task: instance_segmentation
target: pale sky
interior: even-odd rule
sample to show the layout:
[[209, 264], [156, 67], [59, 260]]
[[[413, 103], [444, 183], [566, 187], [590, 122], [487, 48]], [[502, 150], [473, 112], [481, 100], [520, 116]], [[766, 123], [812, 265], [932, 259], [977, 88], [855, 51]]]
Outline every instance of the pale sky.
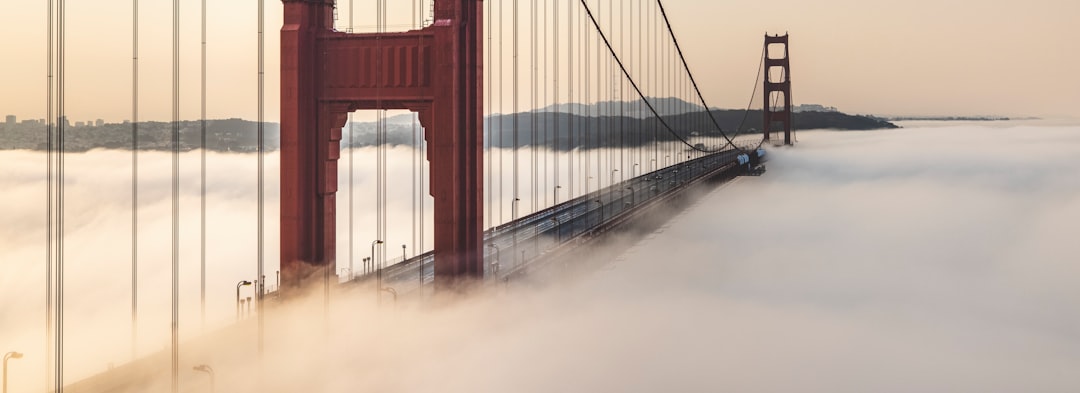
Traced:
[[[851, 0], [702, 1], [668, 0], [665, 4], [692, 67], [710, 105], [731, 108], [746, 107], [765, 32], [791, 34], [793, 94], [796, 103], [815, 103], [836, 106], [848, 113], [942, 115], [1080, 116], [1080, 75], [1073, 71], [1080, 62], [1080, 48], [1074, 28], [1080, 5], [1076, 0], [989, 1], [931, 0], [885, 1]], [[68, 2], [67, 108], [70, 119], [118, 121], [131, 118], [131, 0], [103, 0], [91, 2]], [[209, 118], [256, 117], [256, 2], [209, 1]], [[20, 119], [45, 117], [46, 4], [8, 2], [0, 13], [0, 65], [0, 114], [16, 114]], [[170, 104], [170, 0], [140, 0], [140, 119], [168, 120]], [[197, 119], [199, 102], [199, 0], [182, 0], [182, 118]], [[281, 1], [267, 0], [267, 120], [277, 121], [278, 31], [281, 25]], [[403, 30], [410, 24], [411, 2], [393, 0], [389, 18], [393, 30]], [[357, 31], [373, 24], [375, 0], [355, 0]], [[522, 30], [522, 56], [528, 64], [528, 30]], [[520, 1], [523, 25], [529, 21], [530, 1]], [[343, 0], [339, 14], [342, 28], [347, 24], [348, 6]], [[503, 44], [510, 45], [509, 15], [506, 11]], [[529, 85], [528, 65], [523, 65], [522, 84]], [[512, 2], [504, 0], [491, 3], [509, 10]], [[562, 13], [579, 2], [563, 0]], [[529, 92], [522, 95], [522, 109], [528, 105]], [[591, 4], [607, 7], [607, 1], [591, 0]], [[637, 0], [621, 0], [623, 4], [637, 6]], [[507, 45], [503, 60], [511, 62]]]

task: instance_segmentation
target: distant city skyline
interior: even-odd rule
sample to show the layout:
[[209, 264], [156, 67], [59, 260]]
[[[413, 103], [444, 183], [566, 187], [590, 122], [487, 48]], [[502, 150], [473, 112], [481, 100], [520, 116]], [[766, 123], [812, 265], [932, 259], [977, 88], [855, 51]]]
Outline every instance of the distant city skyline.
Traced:
[[[874, 2], [847, 0], [749, 2], [667, 1], [667, 12], [711, 107], [745, 108], [765, 33], [790, 32], [794, 103], [815, 103], [836, 107], [849, 114], [908, 115], [1080, 116], [1080, 74], [1067, 71], [1080, 61], [1080, 45], [1073, 39], [1075, 16], [1080, 14], [1080, 2], [1071, 0], [983, 1], [976, 6], [959, 0], [913, 0], [905, 2]], [[67, 115], [74, 119], [102, 119], [116, 123], [131, 118], [131, 1], [68, 3]], [[208, 118], [256, 118], [256, 24], [254, 3], [210, 2], [208, 13]], [[0, 107], [22, 118], [45, 118], [46, 33], [44, 7], [10, 6], [0, 17], [0, 35], [17, 38], [0, 42], [0, 53], [19, 54], [18, 61], [8, 61], [0, 78]], [[164, 1], [140, 6], [140, 120], [168, 120], [170, 116], [170, 13]], [[185, 1], [181, 10], [181, 119], [199, 118], [199, 4]], [[281, 1], [266, 0], [266, 119], [273, 121], [278, 117], [278, 31], [281, 26]], [[410, 2], [395, 2], [389, 9], [388, 24], [398, 31], [411, 25]], [[374, 26], [374, 1], [356, 0], [356, 32]], [[349, 11], [344, 3], [338, 10], [338, 27], [344, 31]], [[509, 45], [509, 26], [500, 42], [493, 27], [489, 43]], [[666, 40], [663, 35], [648, 42]], [[521, 42], [529, 42], [526, 31]]]

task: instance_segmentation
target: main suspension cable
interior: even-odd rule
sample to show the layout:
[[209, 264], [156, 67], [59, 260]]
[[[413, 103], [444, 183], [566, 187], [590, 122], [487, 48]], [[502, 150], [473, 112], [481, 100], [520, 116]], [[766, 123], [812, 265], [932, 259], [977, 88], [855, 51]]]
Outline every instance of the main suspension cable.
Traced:
[[676, 37], [665, 9], [662, 0], [657, 0], [657, 4], [677, 53], [685, 71], [697, 95], [710, 119], [716, 128], [724, 137], [730, 145], [737, 149], [739, 149], [731, 138], [726, 135], [713, 114], [704, 97], [689, 67], [679, 43]]
[[[662, 118], [652, 103], [648, 102], [639, 86], [627, 71], [623, 63], [616, 53], [607, 37], [601, 29], [599, 24], [585, 0], [580, 0], [581, 3], [598, 34], [601, 38], [621, 70], [639, 96], [644, 100], [646, 105], [662, 125], [665, 130], [689, 148], [703, 152], [708, 153], [723, 151], [723, 148], [715, 149], [705, 149], [695, 146], [684, 137], [675, 132], [668, 122]], [[738, 147], [721, 131], [728, 143], [730, 145], [737, 149]]]

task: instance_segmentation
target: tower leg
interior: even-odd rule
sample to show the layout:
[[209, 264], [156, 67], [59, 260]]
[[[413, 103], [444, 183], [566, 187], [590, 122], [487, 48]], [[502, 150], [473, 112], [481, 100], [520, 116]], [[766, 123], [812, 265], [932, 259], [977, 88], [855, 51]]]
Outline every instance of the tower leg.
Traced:
[[281, 89], [280, 208], [281, 234], [280, 239], [281, 283], [284, 293], [296, 290], [310, 280], [320, 279], [334, 270], [334, 232], [337, 145], [332, 140], [332, 131], [320, 125], [320, 111], [318, 100], [320, 83], [317, 78], [317, 35], [325, 26], [332, 12], [332, 4], [306, 1], [286, 1], [284, 23], [281, 33]]

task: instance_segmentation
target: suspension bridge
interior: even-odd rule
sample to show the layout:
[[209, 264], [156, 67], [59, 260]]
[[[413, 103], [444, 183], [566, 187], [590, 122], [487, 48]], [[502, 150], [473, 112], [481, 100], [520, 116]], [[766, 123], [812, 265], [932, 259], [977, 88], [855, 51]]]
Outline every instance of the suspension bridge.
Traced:
[[[265, 129], [266, 96], [265, 1], [258, 3], [257, 125], [258, 209], [254, 315], [258, 355], [263, 355], [267, 304], [314, 291], [328, 294], [332, 287], [373, 287], [380, 296], [423, 298], [516, 279], [555, 261], [571, 260], [577, 247], [626, 225], [692, 188], [762, 171], [766, 147], [793, 143], [791, 84], [787, 35], [765, 35], [756, 79], [740, 123], [726, 126], [715, 114], [692, 71], [683, 50], [662, 0], [514, 1], [442, 0], [412, 2], [408, 24], [394, 24], [388, 14], [400, 10], [382, 0], [360, 7], [361, 13], [374, 11], [375, 26], [357, 26], [354, 0], [284, 0], [280, 42], [280, 145], [268, 147]], [[199, 89], [201, 96], [201, 238], [202, 310], [206, 308], [206, 127], [207, 17], [205, 0], [199, 22], [181, 21], [181, 1], [172, 1], [171, 244], [171, 329], [168, 363], [172, 392], [181, 390], [180, 338], [179, 285], [180, 256], [179, 221], [191, 215], [179, 206], [181, 136], [180, 89]], [[47, 313], [49, 390], [100, 391], [113, 390], [92, 378], [73, 384], [64, 374], [64, 244], [66, 126], [63, 121], [48, 122]], [[412, 117], [412, 218], [402, 233], [412, 232], [412, 256], [403, 244], [400, 259], [389, 246], [390, 227], [403, 220], [388, 213], [390, 183], [407, 183], [388, 174], [391, 129], [388, 111], [407, 111]], [[139, 0], [132, 0], [132, 174], [131, 343], [134, 357], [138, 327], [140, 98]], [[355, 112], [370, 111], [375, 115], [375, 239], [358, 241], [354, 233], [354, 176], [372, 165], [357, 169], [352, 155], [358, 150]], [[49, 119], [66, 119], [65, 0], [49, 0]], [[201, 23], [201, 87], [180, 84], [181, 23]], [[279, 222], [266, 222], [265, 180], [269, 176], [280, 176]], [[265, 232], [280, 231], [278, 261], [266, 259]], [[280, 158], [280, 173], [267, 173], [263, 156], [276, 151]], [[423, 239], [429, 229], [434, 236], [430, 246]]]

